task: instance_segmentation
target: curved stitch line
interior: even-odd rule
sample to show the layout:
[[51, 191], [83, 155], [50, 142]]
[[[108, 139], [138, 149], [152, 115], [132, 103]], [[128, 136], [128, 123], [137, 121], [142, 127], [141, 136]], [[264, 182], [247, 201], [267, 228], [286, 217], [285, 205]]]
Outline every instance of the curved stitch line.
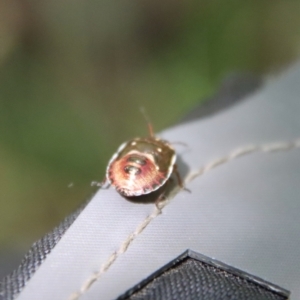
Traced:
[[186, 183], [190, 182], [195, 178], [203, 174], [220, 165], [228, 162], [239, 157], [257, 152], [269, 153], [273, 152], [286, 151], [296, 148], [300, 148], [300, 139], [292, 142], [284, 142], [269, 144], [265, 144], [260, 146], [252, 145], [246, 146], [235, 150], [230, 153], [226, 156], [215, 160], [203, 167], [198, 170], [192, 172], [186, 177], [185, 182]]
[[108, 259], [105, 263], [103, 263], [99, 271], [100, 272], [93, 273], [91, 277], [86, 280], [81, 287], [80, 290], [72, 294], [69, 298], [69, 300], [75, 300], [79, 299], [80, 296], [90, 288], [92, 284], [102, 276], [110, 267], [115, 261], [118, 257], [118, 256], [122, 254], [126, 251], [133, 240], [147, 227], [150, 222], [160, 214], [162, 209], [167, 203], [167, 201], [163, 201], [159, 206], [160, 207], [155, 207], [155, 209], [152, 214], [147, 217], [136, 229], [133, 233], [131, 233], [121, 245], [118, 251], [113, 253]]
[[[283, 142], [268, 144], [264, 144], [259, 146], [251, 145], [235, 149], [226, 156], [217, 159], [211, 162], [199, 169], [190, 173], [186, 178], [184, 182], [186, 184], [190, 182], [197, 177], [202, 175], [207, 172], [215, 168], [220, 165], [227, 163], [239, 157], [257, 152], [268, 153], [284, 151], [288, 151], [296, 148], [300, 148], [300, 139], [292, 142]], [[111, 254], [107, 261], [103, 263], [99, 271], [91, 275], [82, 285], [79, 291], [72, 293], [68, 299], [71, 300], [76, 300], [88, 290], [92, 285], [95, 282], [106, 272], [117, 259], [120, 255], [124, 253], [137, 236], [149, 225], [151, 221], [157, 217], [161, 212], [162, 209], [167, 205], [168, 201], [163, 201], [165, 202], [161, 202], [160, 206], [155, 208], [152, 214], [147, 217], [141, 224], [137, 226], [136, 230], [127, 237], [125, 241], [121, 245], [119, 250]]]

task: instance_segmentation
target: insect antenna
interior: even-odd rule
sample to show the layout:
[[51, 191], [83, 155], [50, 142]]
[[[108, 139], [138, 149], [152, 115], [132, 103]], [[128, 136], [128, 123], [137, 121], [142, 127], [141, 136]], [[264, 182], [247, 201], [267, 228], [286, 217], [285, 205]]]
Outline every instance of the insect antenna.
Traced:
[[146, 113], [145, 109], [144, 107], [140, 107], [140, 111], [142, 114], [144, 118], [147, 123], [149, 133], [150, 137], [154, 138], [153, 137], [155, 136], [154, 133], [152, 124], [147, 114]]
[[170, 142], [170, 144], [175, 145], [173, 144], [177, 145], [176, 144], [186, 147], [188, 147], [188, 145], [186, 143], [178, 141], [173, 141], [175, 142]]

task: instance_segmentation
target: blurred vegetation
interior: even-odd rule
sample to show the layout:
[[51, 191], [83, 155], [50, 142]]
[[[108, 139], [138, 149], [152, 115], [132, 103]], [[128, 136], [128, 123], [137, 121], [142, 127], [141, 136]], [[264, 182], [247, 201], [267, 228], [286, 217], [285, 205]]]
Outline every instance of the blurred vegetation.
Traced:
[[32, 242], [47, 232], [88, 197], [94, 191], [90, 186], [91, 181], [103, 179], [107, 161], [120, 143], [132, 137], [146, 135], [147, 129], [139, 110], [139, 106], [144, 106], [151, 118], [157, 131], [171, 125], [213, 91], [224, 76], [231, 71], [248, 71], [260, 74], [277, 71], [299, 57], [300, 43], [300, 2], [293, 0], [281, 1], [277, 0], [219, 1], [145, 0], [141, 1], [67, 0], [37, 1], [27, 0], [0, 0], [0, 177], [0, 248], [27, 250]]

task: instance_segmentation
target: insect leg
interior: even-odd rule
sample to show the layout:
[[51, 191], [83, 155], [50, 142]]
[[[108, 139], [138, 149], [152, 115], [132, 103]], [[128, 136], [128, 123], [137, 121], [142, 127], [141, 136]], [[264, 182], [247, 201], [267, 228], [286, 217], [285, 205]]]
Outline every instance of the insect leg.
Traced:
[[185, 147], [189, 147], [188, 146], [186, 143], [178, 141], [174, 141], [176, 142], [170, 142], [171, 145], [176, 145], [177, 144]]
[[177, 178], [178, 184], [181, 188], [189, 192], [191, 192], [190, 190], [185, 187], [183, 183], [179, 172], [178, 173], [178, 168], [176, 164], [174, 166], [174, 172]]
[[96, 186], [104, 189], [108, 189], [110, 187], [110, 183], [107, 181], [106, 176], [101, 182], [93, 181], [91, 182], [91, 186]]
[[184, 188], [184, 185], [183, 185], [181, 177], [178, 171], [178, 168], [176, 164], [174, 166], [174, 172], [177, 178], [178, 184], [181, 188]]
[[164, 192], [162, 192], [156, 200], [155, 203], [156, 208], [157, 208], [160, 212], [162, 208], [160, 204], [162, 204], [165, 199], [166, 201], [166, 197]]

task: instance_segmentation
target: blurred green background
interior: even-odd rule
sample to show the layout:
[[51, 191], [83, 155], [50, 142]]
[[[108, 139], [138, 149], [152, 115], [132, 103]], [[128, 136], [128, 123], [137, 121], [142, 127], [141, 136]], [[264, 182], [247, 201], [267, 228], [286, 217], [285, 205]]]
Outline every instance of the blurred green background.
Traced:
[[0, 253], [23, 253], [37, 239], [50, 230], [84, 201], [94, 190], [90, 185], [91, 181], [103, 179], [107, 161], [120, 143], [132, 137], [145, 135], [147, 131], [145, 122], [139, 111], [139, 106], [145, 106], [157, 132], [173, 124], [203, 99], [212, 94], [224, 76], [232, 71], [248, 71], [260, 74], [276, 72], [298, 58], [300, 50], [300, 1], [290, 0], [207, 1], [157, 0], [108, 1], [100, 0], [59, 0], [43, 1], [21, 0], [0, 0], [0, 217]]

